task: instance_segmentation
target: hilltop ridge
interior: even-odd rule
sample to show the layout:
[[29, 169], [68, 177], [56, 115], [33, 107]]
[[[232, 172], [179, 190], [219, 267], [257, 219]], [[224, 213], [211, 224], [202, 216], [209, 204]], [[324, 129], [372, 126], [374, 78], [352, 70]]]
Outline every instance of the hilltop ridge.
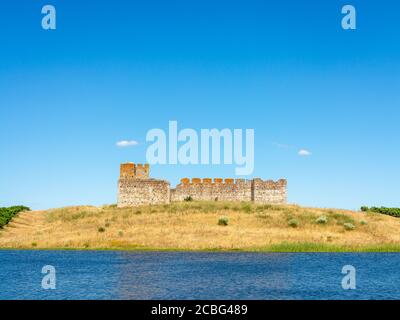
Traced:
[[259, 205], [247, 202], [201, 202], [193, 201], [131, 208], [118, 208], [114, 205], [99, 207], [86, 206], [61, 208], [52, 210], [23, 212], [11, 221], [4, 229], [0, 230], [0, 248], [47, 249], [94, 249], [135, 250], [162, 250], [265, 251], [400, 251], [400, 219], [371, 212], [366, 213], [333, 209], [306, 208], [293, 205]]

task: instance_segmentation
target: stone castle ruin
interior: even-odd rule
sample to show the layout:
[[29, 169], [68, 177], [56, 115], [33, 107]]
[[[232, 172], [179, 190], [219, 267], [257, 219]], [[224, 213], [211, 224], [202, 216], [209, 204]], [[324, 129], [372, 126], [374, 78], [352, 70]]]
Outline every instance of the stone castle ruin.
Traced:
[[241, 179], [223, 179], [217, 178], [213, 179], [207, 178], [202, 179], [198, 178], [183, 178], [175, 189], [171, 189], [168, 181], [150, 178], [149, 173], [149, 164], [143, 164], [125, 163], [120, 165], [120, 176], [118, 182], [118, 207], [127, 207], [154, 204], [167, 204], [173, 201], [183, 201], [189, 198], [196, 200], [219, 201], [250, 201], [262, 204], [285, 204], [287, 200], [287, 182], [284, 178], [275, 182], [271, 180], [264, 180], [257, 178], [249, 180]]

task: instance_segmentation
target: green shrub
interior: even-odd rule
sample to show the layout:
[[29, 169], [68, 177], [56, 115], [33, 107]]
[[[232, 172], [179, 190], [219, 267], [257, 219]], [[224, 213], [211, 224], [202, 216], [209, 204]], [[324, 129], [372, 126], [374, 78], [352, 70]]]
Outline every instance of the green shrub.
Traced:
[[193, 201], [193, 198], [190, 196], [189, 196], [185, 198], [184, 199], [185, 202], [189, 202]]
[[297, 228], [299, 225], [299, 221], [295, 219], [290, 219], [288, 222], [288, 224], [290, 227]]
[[1, 228], [7, 224], [9, 220], [8, 219], [8, 218], [4, 216], [0, 216], [0, 228]]
[[261, 211], [273, 209], [273, 206], [270, 204], [267, 204], [263, 205], [258, 205], [256, 208], [257, 211]]
[[218, 221], [218, 225], [223, 226], [227, 226], [229, 222], [229, 218], [225, 216], [221, 217], [220, 217]]
[[337, 225], [343, 225], [344, 223], [348, 223], [355, 224], [355, 220], [350, 215], [341, 213], [336, 213], [331, 214], [330, 218], [332, 218], [336, 220]]
[[360, 208], [362, 212], [366, 212], [370, 210], [369, 209], [368, 206], [363, 206]]
[[37, 243], [36, 242], [32, 242], [31, 246], [32, 244], [32, 247], [37, 247]]
[[345, 229], [351, 231], [349, 230], [354, 230], [355, 228], [355, 226], [351, 223], [344, 223], [343, 225]]
[[369, 223], [367, 221], [363, 220], [361, 220], [360, 223], [362, 225], [366, 225]]
[[123, 232], [121, 231], [119, 231], [118, 234], [121, 238], [123, 236]]
[[243, 204], [241, 210], [246, 213], [250, 213], [252, 212], [252, 208], [251, 205], [247, 204], [244, 205]]
[[316, 219], [316, 223], [319, 224], [326, 224], [328, 222], [328, 218], [327, 217], [323, 215], [324, 216], [321, 216]]
[[105, 232], [105, 228], [103, 227], [99, 227], [98, 230], [98, 232], [102, 233]]
[[7, 224], [11, 221], [13, 217], [17, 215], [19, 212], [26, 211], [30, 211], [30, 208], [23, 206], [12, 206], [12, 207], [5, 208], [7, 207], [1, 207], [0, 210], [0, 228], [4, 227]]

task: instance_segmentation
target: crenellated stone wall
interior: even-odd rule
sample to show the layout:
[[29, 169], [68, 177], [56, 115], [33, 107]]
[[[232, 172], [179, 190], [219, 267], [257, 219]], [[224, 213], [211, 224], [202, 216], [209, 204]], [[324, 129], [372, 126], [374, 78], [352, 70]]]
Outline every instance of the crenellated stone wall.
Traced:
[[183, 201], [190, 196], [194, 200], [221, 201], [252, 201], [256, 203], [260, 203], [283, 204], [287, 202], [287, 181], [282, 179], [275, 182], [271, 180], [263, 180], [258, 178], [250, 180], [240, 179], [225, 179], [217, 178], [213, 179], [207, 178], [202, 179], [196, 178], [191, 179], [187, 178], [182, 179], [175, 189], [170, 189], [170, 185], [168, 181], [149, 178], [149, 166], [139, 164], [128, 163], [121, 164], [120, 177], [118, 183], [118, 207], [125, 207], [152, 204], [166, 204], [172, 201]]
[[264, 203], [279, 204], [286, 203], [287, 199], [286, 188], [287, 181], [283, 179], [276, 182], [269, 180], [265, 181], [261, 179], [246, 180], [242, 179], [224, 179], [216, 178], [213, 180], [209, 178], [202, 179], [194, 178], [191, 181], [187, 178], [183, 178], [176, 188], [171, 190], [171, 201], [182, 201], [186, 198], [190, 197], [194, 200], [208, 200], [231, 201], [253, 201], [257, 203]]
[[251, 181], [242, 179], [226, 179], [216, 178], [213, 180], [209, 178], [202, 179], [194, 178], [190, 181], [187, 177], [181, 180], [181, 181], [171, 193], [171, 201], [182, 201], [186, 198], [190, 197], [195, 200], [207, 200], [230, 201], [251, 201]]

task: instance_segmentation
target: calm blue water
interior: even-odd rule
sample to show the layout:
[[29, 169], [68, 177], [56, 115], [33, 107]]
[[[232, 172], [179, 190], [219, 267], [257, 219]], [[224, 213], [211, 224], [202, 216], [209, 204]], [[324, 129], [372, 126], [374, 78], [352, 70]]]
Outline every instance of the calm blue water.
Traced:
[[[283, 253], [260, 254], [256, 253], [184, 253], [85, 251], [16, 251], [0, 250], [0, 268], [2, 277], [0, 283], [0, 299], [400, 299], [400, 254], [392, 253], [365, 253], [359, 254], [337, 253], [295, 253], [291, 254]], [[356, 269], [356, 290], [343, 290], [341, 286], [342, 275], [341, 270], [344, 265], [353, 265]], [[45, 290], [41, 288], [42, 275], [41, 270], [44, 265], [53, 265], [56, 269], [56, 290]]]

